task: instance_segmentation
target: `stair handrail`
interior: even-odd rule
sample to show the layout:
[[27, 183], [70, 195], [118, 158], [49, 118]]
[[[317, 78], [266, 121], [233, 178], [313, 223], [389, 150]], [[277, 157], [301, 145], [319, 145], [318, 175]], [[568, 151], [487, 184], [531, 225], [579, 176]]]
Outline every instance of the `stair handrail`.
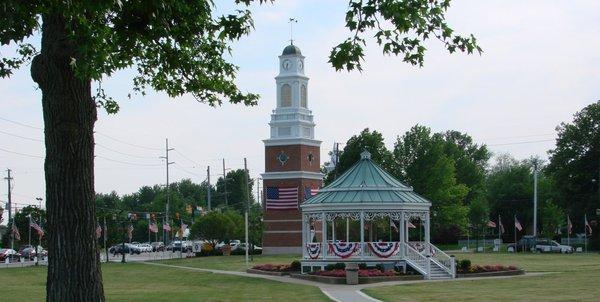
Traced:
[[453, 271], [454, 265], [453, 266], [454, 259], [443, 251], [434, 245], [430, 243], [429, 247], [431, 254], [431, 259], [443, 269], [451, 275], [454, 276], [455, 272]]
[[405, 242], [401, 243], [404, 245], [406, 252], [406, 256], [407, 260], [414, 264], [416, 266], [415, 269], [419, 270], [422, 274], [426, 275], [428, 274], [427, 269], [426, 267], [422, 267], [419, 263], [419, 261], [423, 261], [423, 262], [427, 263], [430, 259], [424, 256], [411, 246]]

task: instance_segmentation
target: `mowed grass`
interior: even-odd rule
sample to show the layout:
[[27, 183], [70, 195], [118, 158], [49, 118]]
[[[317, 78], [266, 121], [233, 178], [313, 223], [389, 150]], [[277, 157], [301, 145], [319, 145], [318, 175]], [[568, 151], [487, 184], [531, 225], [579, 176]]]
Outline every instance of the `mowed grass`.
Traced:
[[[255, 301], [329, 301], [320, 291], [317, 287], [297, 285], [259, 279], [198, 272], [167, 267], [163, 267], [132, 263], [124, 264], [112, 263], [103, 265], [104, 290], [108, 301]], [[46, 271], [45, 267], [29, 267], [27, 268], [18, 268], [0, 269], [0, 301], [45, 301], [45, 291]]]
[[481, 279], [469, 281], [435, 282], [380, 287], [364, 289], [365, 293], [383, 301], [597, 301], [600, 296], [600, 254], [575, 254], [571, 255], [553, 254], [509, 254], [505, 253], [495, 254], [491, 253], [467, 254], [455, 253], [457, 259], [469, 259], [475, 264], [494, 264], [515, 265], [524, 269], [528, 272], [549, 272], [544, 275], [531, 277], [527, 276], [503, 279]]
[[[173, 259], [157, 261], [157, 263], [208, 269], [235, 271], [244, 271], [248, 268], [245, 263], [245, 256], [231, 255], [233, 256], [221, 256], [199, 257], [184, 259]], [[301, 256], [297, 255], [253, 255], [253, 261], [249, 262], [249, 267], [260, 264], [270, 263], [273, 264], [289, 264], [295, 260], [300, 260]]]

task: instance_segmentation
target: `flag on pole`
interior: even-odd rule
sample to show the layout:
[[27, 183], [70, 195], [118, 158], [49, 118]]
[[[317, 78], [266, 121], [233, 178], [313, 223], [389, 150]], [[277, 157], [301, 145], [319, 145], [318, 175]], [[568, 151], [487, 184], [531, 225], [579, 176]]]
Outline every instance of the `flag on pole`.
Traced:
[[127, 234], [130, 241], [131, 241], [133, 233], [134, 228], [133, 225], [130, 224], [127, 230]]
[[156, 223], [152, 222], [149, 226], [149, 230], [154, 233], [158, 233], [158, 227]]
[[167, 231], [171, 231], [171, 228], [169, 224], [167, 223], [163, 223], [163, 230]]
[[298, 187], [289, 187], [285, 188], [273, 187], [267, 187], [266, 198], [266, 210], [283, 210], [298, 209]]
[[15, 223], [13, 222], [11, 230], [13, 238], [19, 241], [21, 240], [19, 231]]
[[396, 231], [398, 231], [398, 228], [395, 223], [391, 218], [390, 220], [390, 227], [394, 229]]
[[407, 227], [410, 228], [416, 228], [416, 226], [409, 221], [407, 221]]
[[39, 237], [41, 238], [44, 234], [44, 232], [42, 228], [32, 219], [31, 219], [30, 223], [30, 227], [34, 228], [38, 234]]
[[305, 199], [306, 200], [318, 194], [318, 188], [315, 188], [305, 187], [304, 195]]
[[96, 235], [96, 239], [99, 239], [101, 237], [102, 233], [102, 228], [98, 222], [97, 225], [97, 226], [95, 230]]
[[505, 232], [505, 230], [501, 221], [501, 219], [499, 215], [498, 225], [499, 223], [500, 234], [504, 234]]
[[188, 226], [185, 223], [181, 222], [181, 234], [180, 238], [183, 238], [185, 236], [185, 232]]
[[491, 221], [488, 221], [487, 225], [488, 227], [495, 228], [497, 226], [496, 223], [490, 220]]
[[586, 213], [584, 217], [584, 221], [586, 234], [587, 237], [587, 234], [588, 230], [590, 235], [592, 234], [592, 230], [591, 226], [588, 221], [587, 219], [587, 215]]
[[569, 215], [567, 215], [567, 230], [568, 234], [572, 234], [572, 230], [573, 226], [571, 221]]
[[522, 231], [523, 227], [522, 229], [522, 226], [516, 217], [515, 215], [515, 227], [518, 231]]

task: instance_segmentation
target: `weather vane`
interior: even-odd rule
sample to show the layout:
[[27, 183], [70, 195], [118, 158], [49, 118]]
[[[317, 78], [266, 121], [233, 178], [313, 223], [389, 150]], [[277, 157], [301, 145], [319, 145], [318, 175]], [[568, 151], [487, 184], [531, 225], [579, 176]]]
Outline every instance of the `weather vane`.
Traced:
[[290, 42], [293, 46], [293, 23], [297, 23], [298, 22], [297, 19], [293, 18], [289, 18], [288, 24], [289, 22], [290, 24]]

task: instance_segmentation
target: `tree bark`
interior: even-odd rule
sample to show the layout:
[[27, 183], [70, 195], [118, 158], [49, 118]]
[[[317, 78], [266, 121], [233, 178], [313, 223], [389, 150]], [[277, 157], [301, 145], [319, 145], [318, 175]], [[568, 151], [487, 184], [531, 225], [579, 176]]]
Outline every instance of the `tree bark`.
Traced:
[[75, 43], [68, 36], [64, 19], [57, 15], [43, 15], [41, 51], [32, 61], [31, 76], [41, 89], [45, 134], [46, 155], [45, 166], [48, 250], [47, 301], [104, 301], [104, 296], [98, 249], [95, 235], [96, 219], [95, 212], [94, 171], [94, 143], [93, 130], [96, 119], [96, 107], [91, 95], [91, 80], [77, 78], [71, 66], [72, 58], [76, 58]]

